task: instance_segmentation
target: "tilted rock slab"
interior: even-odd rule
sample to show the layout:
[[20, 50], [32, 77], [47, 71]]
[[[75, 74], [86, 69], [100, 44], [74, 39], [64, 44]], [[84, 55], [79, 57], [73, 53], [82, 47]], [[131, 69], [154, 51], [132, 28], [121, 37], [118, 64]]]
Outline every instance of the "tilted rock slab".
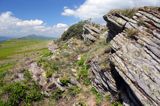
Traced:
[[[143, 9], [139, 9], [135, 14], [131, 20], [127, 17], [126, 17], [121, 14], [108, 14], [103, 17], [107, 21], [107, 25], [110, 31], [111, 38], [112, 53], [110, 57], [111, 67], [112, 65], [111, 73], [116, 73], [119, 77], [113, 79], [118, 83], [117, 89], [121, 92], [120, 93], [121, 99], [124, 101], [129, 98], [130, 99], [123, 104], [128, 105], [132, 105], [159, 106], [160, 104], [160, 11], [153, 9], [147, 10]], [[127, 29], [131, 30], [129, 31], [136, 30], [137, 32], [133, 34], [135, 35], [128, 35], [132, 33], [127, 32]], [[123, 87], [120, 87], [125, 83]]]

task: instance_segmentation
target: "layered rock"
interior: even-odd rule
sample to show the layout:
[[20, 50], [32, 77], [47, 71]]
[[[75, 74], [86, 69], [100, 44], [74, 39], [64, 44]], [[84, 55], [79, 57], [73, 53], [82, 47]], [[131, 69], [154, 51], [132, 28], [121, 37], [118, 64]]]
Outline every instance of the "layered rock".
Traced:
[[95, 25], [91, 23], [91, 24], [88, 23], [84, 25], [83, 28], [83, 32], [82, 37], [83, 37], [85, 42], [95, 42], [98, 38], [99, 40], [100, 35], [103, 31], [103, 30], [107, 29], [103, 27], [103, 26], [95, 24]]
[[[129, 18], [120, 13], [111, 13], [104, 16], [104, 18], [107, 22], [107, 26], [109, 30], [108, 40], [110, 40], [111, 48], [112, 48], [110, 58], [109, 57], [110, 65], [110, 70], [106, 70], [104, 73], [102, 70], [93, 59], [91, 63], [92, 70], [96, 77], [97, 77], [97, 81], [93, 81], [100, 83], [96, 85], [101, 85], [100, 89], [103, 90], [109, 91], [113, 97], [118, 94], [118, 98], [122, 100], [124, 105], [133, 105], [137, 106], [141, 105], [152, 106], [156, 106], [160, 105], [160, 48], [160, 12], [158, 8], [142, 8], [137, 10], [136, 10], [132, 18]], [[105, 88], [101, 89], [102, 85]]]
[[[135, 99], [132, 97], [137, 97], [138, 100], [144, 105], [160, 105], [160, 56], [160, 39], [157, 37], [160, 36], [159, 30], [160, 30], [159, 24], [160, 26], [160, 21], [158, 16], [160, 15], [157, 11], [145, 10], [142, 9], [135, 13], [133, 17], [133, 19], [129, 19], [121, 15], [115, 15], [111, 17], [113, 17], [117, 17], [113, 19], [114, 21], [122, 25], [121, 26], [120, 28], [129, 29], [129, 30], [124, 31], [115, 36], [111, 42], [112, 47], [114, 51], [114, 52], [111, 56], [110, 60], [116, 69], [112, 71], [117, 71], [120, 76], [125, 82], [131, 90], [135, 96], [131, 95], [127, 95], [131, 98], [131, 100]], [[133, 35], [128, 35], [133, 33], [126, 32], [128, 31], [132, 31], [136, 30], [138, 31]], [[132, 40], [134, 39], [129, 38], [129, 36], [133, 36], [137, 39]], [[109, 19], [110, 17], [106, 17]]]

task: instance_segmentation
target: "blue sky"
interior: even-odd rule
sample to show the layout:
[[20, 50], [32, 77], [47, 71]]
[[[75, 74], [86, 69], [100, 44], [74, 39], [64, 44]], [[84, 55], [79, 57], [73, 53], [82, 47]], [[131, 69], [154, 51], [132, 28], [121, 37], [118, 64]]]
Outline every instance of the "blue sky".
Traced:
[[76, 21], [78, 20], [72, 17], [66, 17], [61, 15], [61, 12], [63, 12], [64, 5], [65, 6], [73, 8], [76, 6], [78, 7], [80, 5], [85, 1], [83, 0], [0, 0], [0, 13], [7, 11], [11, 11], [15, 16], [21, 19], [38, 19], [42, 20], [48, 24], [49, 25], [55, 24], [59, 22], [62, 23], [71, 24]]
[[101, 23], [105, 23], [103, 20], [102, 16], [112, 9], [140, 7], [141, 6], [160, 6], [160, 0], [122, 0], [109, 0], [0, 0], [0, 36], [7, 36], [18, 37], [27, 35], [31, 34], [35, 34], [47, 36], [51, 36], [58, 37], [71, 25], [78, 21], [90, 18], [92, 18], [93, 21]]

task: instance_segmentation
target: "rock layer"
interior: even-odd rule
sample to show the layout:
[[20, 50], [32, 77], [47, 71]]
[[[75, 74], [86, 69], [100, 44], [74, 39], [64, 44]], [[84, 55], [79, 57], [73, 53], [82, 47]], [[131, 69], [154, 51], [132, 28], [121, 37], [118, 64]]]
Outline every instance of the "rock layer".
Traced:
[[107, 29], [106, 28], [100, 25], [96, 24], [95, 25], [92, 23], [88, 23], [84, 25], [83, 28], [83, 32], [82, 37], [83, 37], [85, 42], [95, 42], [98, 38], [99, 40], [100, 35], [103, 31], [103, 30]]
[[[120, 25], [119, 29], [123, 28], [123, 32], [122, 32], [115, 36], [111, 42], [112, 48], [115, 52], [111, 55], [110, 60], [116, 69], [113, 71], [117, 71], [120, 76], [125, 82], [132, 91], [139, 101], [144, 105], [160, 105], [160, 61], [160, 39], [157, 37], [160, 36], [159, 29], [160, 31], [160, 20], [159, 16], [160, 16], [159, 12], [152, 10], [146, 10], [142, 9], [137, 11], [133, 17], [135, 19], [129, 19], [121, 15], [113, 15], [112, 17], [117, 17], [113, 19], [116, 24], [112, 24], [113, 26], [117, 26], [117, 24], [121, 24]], [[126, 32], [128, 31], [134, 31], [134, 30], [138, 31], [134, 34], [132, 35], [128, 35], [133, 33]], [[129, 37], [133, 36], [137, 39], [132, 39]], [[132, 101], [132, 95], [129, 95]], [[105, 17], [108, 18], [112, 18], [108, 16], [107, 16]], [[153, 33], [156, 32], [156, 34]]]
[[[109, 31], [108, 38], [107, 38], [110, 42], [112, 50], [111, 49], [111, 54], [109, 59], [110, 63], [110, 67], [111, 69], [104, 72], [99, 67], [93, 59], [91, 63], [92, 72], [95, 73], [96, 79], [98, 79], [93, 82], [96, 83], [97, 81], [96, 87], [101, 84], [101, 87], [97, 87], [102, 90], [109, 91], [113, 97], [118, 94], [118, 98], [122, 100], [124, 105], [133, 105], [137, 106], [141, 105], [150, 106], [159, 106], [160, 104], [160, 47], [160, 12], [158, 8], [140, 8], [142, 9], [137, 9], [132, 18], [129, 18], [120, 13], [110, 13], [104, 16], [105, 21], [106, 20]], [[103, 89], [101, 88], [103, 85]]]

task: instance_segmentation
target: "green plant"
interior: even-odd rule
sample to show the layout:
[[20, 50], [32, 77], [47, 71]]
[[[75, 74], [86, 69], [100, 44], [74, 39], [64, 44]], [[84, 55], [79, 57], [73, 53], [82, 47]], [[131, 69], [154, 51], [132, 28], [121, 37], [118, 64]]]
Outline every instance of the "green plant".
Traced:
[[29, 71], [28, 70], [24, 70], [24, 78], [28, 81], [32, 79], [32, 77]]
[[32, 87], [28, 90], [30, 91], [26, 91], [26, 95], [27, 94], [25, 98], [26, 103], [31, 103], [32, 101], [36, 101], [41, 100], [43, 96], [40, 91], [41, 90], [36, 89]]
[[73, 86], [69, 88], [68, 91], [69, 95], [74, 96], [75, 96], [80, 93], [81, 89], [77, 86]]
[[110, 95], [106, 95], [105, 97], [107, 101], [110, 101], [111, 100], [111, 96]]
[[60, 78], [60, 82], [65, 86], [69, 85], [67, 84], [71, 82], [70, 81], [69, 77], [65, 76]]
[[81, 36], [83, 32], [83, 25], [87, 22], [85, 21], [81, 21], [79, 22], [76, 24], [75, 24], [68, 28], [68, 30], [63, 33], [61, 37], [61, 40], [65, 41], [73, 37], [75, 37], [81, 39], [82, 39], [82, 36]]
[[6, 85], [3, 89], [3, 94], [8, 94], [8, 98], [9, 97], [6, 103], [4, 104], [11, 106], [15, 106], [16, 104], [16, 106], [22, 102], [26, 104], [30, 104], [32, 101], [36, 101], [41, 100], [43, 96], [40, 91], [38, 86], [34, 84], [35, 85], [30, 86], [32, 85], [30, 85], [19, 83], [13, 83]]
[[5, 106], [5, 104], [1, 99], [0, 102], [0, 106]]
[[118, 102], [115, 102], [110, 105], [112, 106], [123, 106], [122, 103]]
[[89, 66], [90, 65], [86, 64], [86, 60], [87, 60], [86, 56], [84, 56], [79, 60], [77, 61], [77, 65], [79, 69], [78, 72], [78, 80], [82, 81], [84, 85], [90, 85], [91, 81], [90, 83], [89, 75], [89, 73], [88, 69], [89, 71]]
[[51, 70], [47, 70], [45, 73], [47, 78], [48, 78], [52, 77], [53, 71]]
[[62, 91], [58, 88], [52, 92], [52, 98], [57, 101], [58, 100], [63, 97], [63, 91]]
[[42, 58], [37, 62], [38, 66], [42, 67], [46, 72], [46, 76], [47, 78], [51, 77], [53, 73], [58, 71], [59, 69], [57, 62], [49, 60], [45, 58]]
[[91, 89], [92, 95], [93, 93], [96, 97], [96, 100], [97, 104], [100, 104], [103, 98], [103, 97], [93, 86]]
[[53, 54], [51, 51], [47, 50], [46, 49], [43, 53], [43, 56], [41, 57], [46, 57], [54, 55]]
[[81, 57], [81, 59], [77, 61], [77, 65], [79, 66], [83, 66], [84, 65], [86, 60], [85, 57]]

